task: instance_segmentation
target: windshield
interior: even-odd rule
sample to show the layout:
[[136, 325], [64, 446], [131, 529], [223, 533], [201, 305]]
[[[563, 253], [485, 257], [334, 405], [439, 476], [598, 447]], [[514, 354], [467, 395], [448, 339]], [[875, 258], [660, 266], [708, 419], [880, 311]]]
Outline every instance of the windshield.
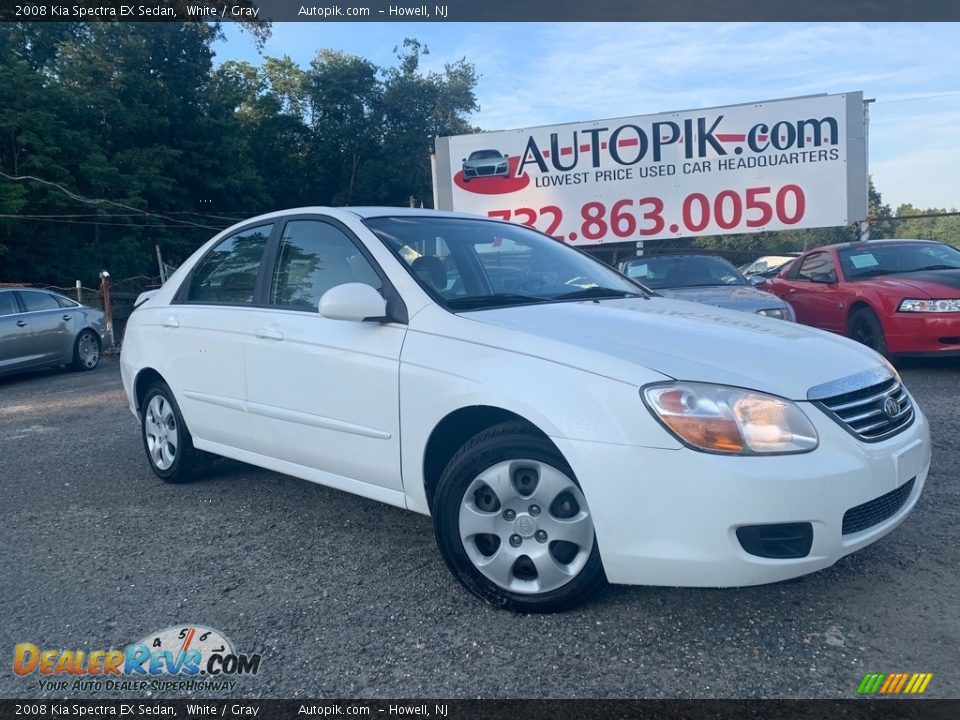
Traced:
[[960, 268], [960, 251], [950, 246], [939, 243], [904, 243], [902, 244], [881, 244], [841, 249], [838, 254], [845, 278], [851, 280], [885, 274], [905, 273], [929, 270]]
[[653, 290], [691, 287], [730, 286], [740, 286], [750, 284], [733, 265], [719, 257], [707, 256], [680, 256], [636, 258], [626, 265], [625, 274]]
[[417, 281], [443, 306], [455, 311], [523, 304], [610, 297], [643, 296], [644, 290], [604, 264], [553, 239], [522, 226], [495, 221], [452, 218], [403, 216], [366, 219], [365, 223], [402, 261]]
[[469, 156], [468, 160], [493, 159], [499, 159], [503, 157], [498, 150], [481, 150], [472, 152]]

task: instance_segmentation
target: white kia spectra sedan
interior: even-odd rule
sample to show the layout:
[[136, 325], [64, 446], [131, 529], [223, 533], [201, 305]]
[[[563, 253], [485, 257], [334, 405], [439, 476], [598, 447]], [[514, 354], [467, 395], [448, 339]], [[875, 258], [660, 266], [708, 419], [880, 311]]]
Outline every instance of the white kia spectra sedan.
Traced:
[[203, 245], [128, 321], [121, 359], [123, 382], [152, 470], [168, 483], [189, 480], [214, 456], [225, 456], [433, 516], [439, 550], [453, 573], [468, 589], [492, 604], [520, 611], [555, 611], [585, 600], [607, 580], [614, 583], [689, 586], [740, 586], [778, 581], [822, 569], [893, 530], [915, 506], [929, 471], [931, 448], [928, 423], [892, 367], [880, 355], [848, 339], [797, 324], [657, 296], [585, 254], [525, 227], [461, 214], [390, 208], [305, 208], [264, 215], [233, 226]]

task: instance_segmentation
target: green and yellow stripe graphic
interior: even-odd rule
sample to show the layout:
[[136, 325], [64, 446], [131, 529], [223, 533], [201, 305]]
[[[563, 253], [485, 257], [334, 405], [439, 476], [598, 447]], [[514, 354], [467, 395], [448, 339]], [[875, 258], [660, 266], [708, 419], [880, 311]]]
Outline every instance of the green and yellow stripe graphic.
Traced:
[[858, 694], [923, 694], [932, 679], [933, 673], [894, 673], [890, 674], [878, 673], [867, 673], [856, 690]]

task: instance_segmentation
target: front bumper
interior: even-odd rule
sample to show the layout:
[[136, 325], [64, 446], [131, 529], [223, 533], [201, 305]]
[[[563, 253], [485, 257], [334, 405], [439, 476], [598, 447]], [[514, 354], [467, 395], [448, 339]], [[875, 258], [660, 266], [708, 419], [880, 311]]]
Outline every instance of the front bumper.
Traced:
[[[862, 444], [810, 404], [802, 404], [820, 436], [820, 446], [808, 454], [760, 457], [736, 457], [706, 454], [686, 449], [675, 450], [553, 439], [575, 471], [594, 518], [597, 542], [608, 579], [614, 583], [654, 585], [719, 587], [755, 585], [788, 579], [822, 569], [890, 532], [905, 519], [920, 497], [929, 469], [931, 448], [928, 422], [919, 410], [909, 429], [881, 443]], [[768, 559], [746, 553], [737, 537], [737, 528], [748, 525], [808, 522], [813, 525], [813, 542], [808, 556], [797, 559]], [[849, 510], [891, 492], [914, 478], [913, 488], [900, 509], [891, 516], [859, 532], [842, 534], [843, 516]]]
[[888, 350], [891, 354], [912, 354], [934, 356], [960, 354], [960, 313], [906, 313], [896, 312], [883, 321], [884, 332]]

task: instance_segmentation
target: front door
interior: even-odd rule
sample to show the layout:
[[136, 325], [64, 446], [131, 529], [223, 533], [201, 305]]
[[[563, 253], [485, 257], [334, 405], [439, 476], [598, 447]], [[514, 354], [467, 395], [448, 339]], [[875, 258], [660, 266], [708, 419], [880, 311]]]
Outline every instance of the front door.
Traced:
[[335, 223], [313, 218], [298, 218], [287, 221], [271, 264], [265, 308], [253, 309], [247, 351], [247, 404], [256, 452], [319, 471], [312, 476], [322, 483], [383, 499], [379, 488], [401, 491], [399, 431], [399, 359], [406, 328], [403, 324], [331, 320], [318, 314], [319, 298], [330, 288], [347, 282], [362, 282], [381, 290], [385, 281], [354, 237]]

